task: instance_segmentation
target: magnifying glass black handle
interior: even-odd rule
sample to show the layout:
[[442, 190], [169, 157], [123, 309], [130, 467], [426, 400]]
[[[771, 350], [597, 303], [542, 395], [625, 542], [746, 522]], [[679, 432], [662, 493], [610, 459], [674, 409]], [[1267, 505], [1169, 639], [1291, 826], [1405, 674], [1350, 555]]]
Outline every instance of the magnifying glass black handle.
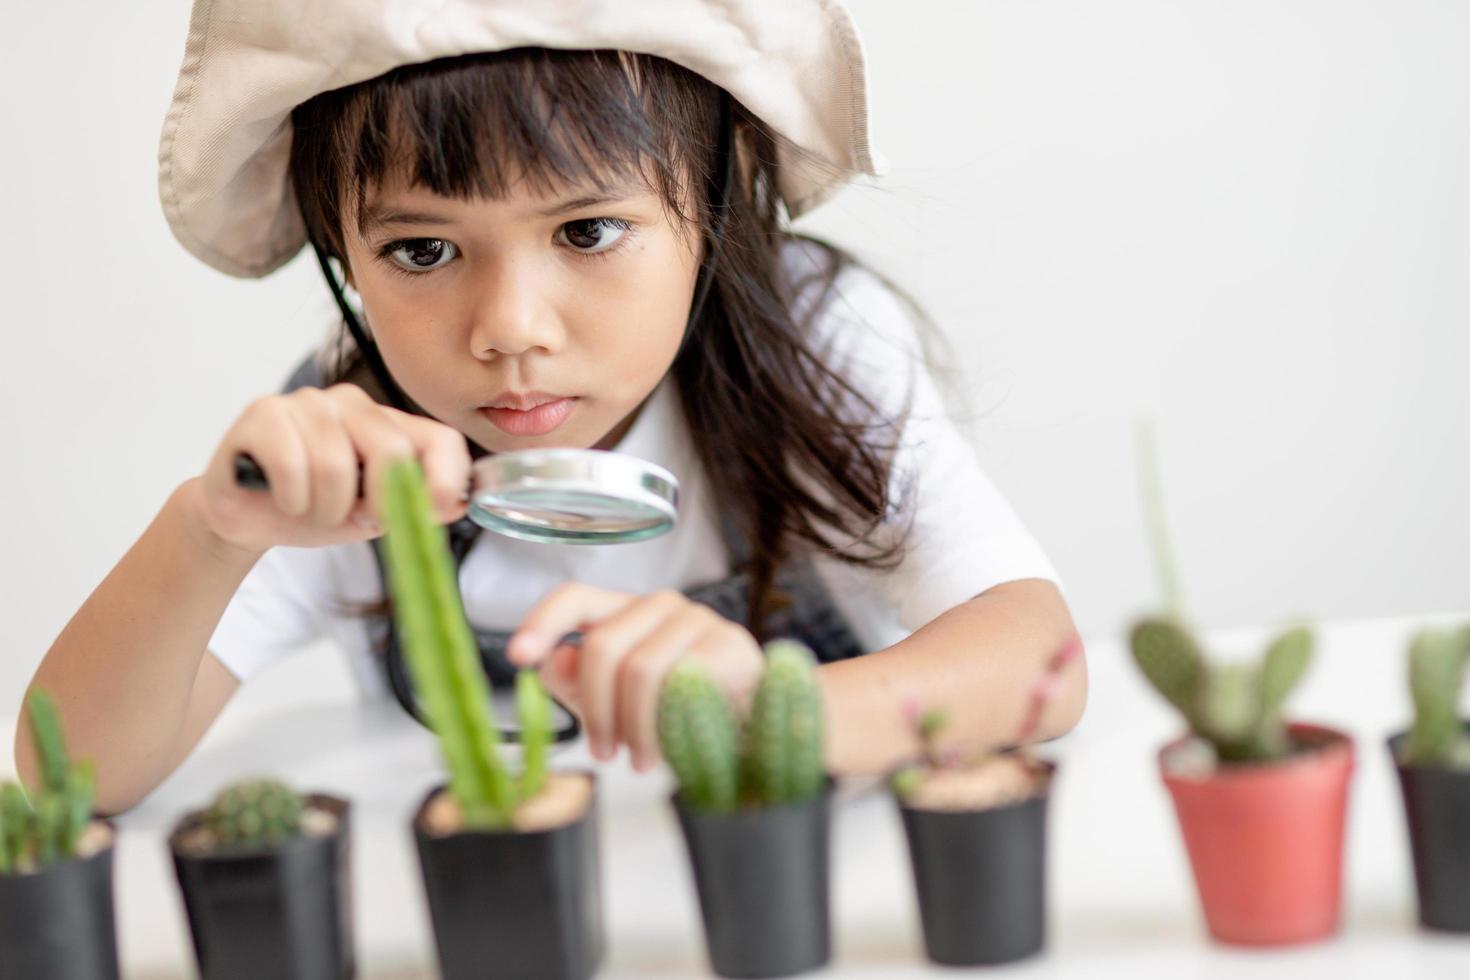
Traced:
[[[234, 457], [234, 475], [236, 484], [243, 489], [260, 490], [269, 490], [268, 478], [260, 465], [250, 454], [242, 452]], [[364, 466], [358, 463], [358, 498], [362, 496]]]

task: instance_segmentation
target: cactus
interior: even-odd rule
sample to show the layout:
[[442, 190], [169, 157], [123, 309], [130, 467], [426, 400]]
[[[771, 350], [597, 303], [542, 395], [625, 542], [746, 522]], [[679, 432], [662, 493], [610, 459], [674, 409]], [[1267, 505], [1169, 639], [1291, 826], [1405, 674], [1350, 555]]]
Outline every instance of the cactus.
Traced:
[[28, 700], [30, 724], [41, 768], [43, 788], [57, 794], [65, 791], [68, 779], [68, 762], [59, 720], [54, 704], [49, 695], [39, 690], [32, 693]]
[[767, 663], [742, 733], [726, 698], [706, 669], [694, 660], [675, 665], [664, 682], [659, 701], [659, 742], [678, 782], [680, 798], [691, 808], [712, 812], [731, 812], [742, 802], [760, 807], [800, 803], [819, 795], [826, 781], [822, 763], [822, 706], [811, 651], [795, 641], [779, 640], [766, 644]]
[[226, 847], [256, 850], [274, 845], [298, 833], [304, 804], [300, 796], [283, 783], [272, 779], [247, 779], [228, 786], [217, 795], [205, 813], [205, 823], [218, 843]]
[[500, 736], [491, 716], [489, 687], [462, 604], [444, 528], [436, 522], [421, 467], [416, 459], [403, 459], [389, 465], [382, 489], [388, 577], [402, 642], [413, 683], [422, 698], [448, 768], [450, 791], [461, 807], [467, 829], [509, 828], [518, 803], [544, 783], [545, 746], [549, 741], [550, 709], [545, 692], [535, 678], [524, 681], [518, 677], [517, 706], [525, 742], [525, 771], [518, 783], [499, 757]]
[[44, 691], [36, 690], [27, 699], [27, 715], [40, 766], [41, 783], [31, 798], [17, 782], [0, 785], [0, 874], [25, 872], [75, 856], [78, 841], [91, 816], [95, 796], [92, 770], [89, 762], [72, 763], [68, 758], [59, 718], [53, 701]]
[[801, 802], [819, 795], [825, 779], [822, 755], [822, 705], [812, 652], [802, 644], [788, 640], [777, 640], [766, 645], [766, 667], [757, 689], [745, 733], [748, 780], [746, 791], [755, 799], [769, 806]]
[[1470, 768], [1470, 743], [1457, 709], [1470, 653], [1470, 629], [1454, 634], [1427, 628], [1417, 633], [1411, 644], [1408, 657], [1410, 687], [1415, 709], [1415, 719], [1402, 755], [1407, 764]]
[[550, 738], [551, 719], [550, 702], [537, 674], [529, 669], [518, 672], [516, 680], [517, 714], [522, 727], [523, 771], [519, 786], [520, 798], [526, 799], [536, 795], [545, 784], [547, 751]]
[[1183, 715], [1192, 733], [1212, 743], [1219, 759], [1228, 762], [1261, 761], [1283, 757], [1291, 750], [1281, 712], [1283, 704], [1305, 672], [1312, 654], [1312, 634], [1301, 626], [1277, 636], [1261, 663], [1210, 666], [1185, 628], [1167, 620], [1145, 620], [1135, 625], [1130, 642], [1136, 664], [1158, 691]]
[[691, 660], [676, 664], [663, 684], [658, 709], [658, 731], [661, 748], [677, 779], [681, 798], [692, 808], [717, 812], [727, 812], [735, 808], [738, 798], [738, 734], [736, 722], [724, 694], [704, 667]]
[[1136, 662], [1147, 678], [1168, 701], [1187, 715], [1194, 712], [1197, 694], [1206, 670], [1204, 658], [1194, 639], [1185, 628], [1170, 620], [1154, 619], [1141, 621], [1132, 630], [1131, 645]]
[[1168, 537], [1151, 425], [1145, 422], [1138, 427], [1138, 457], [1151, 543], [1165, 601], [1165, 616], [1140, 620], [1131, 630], [1130, 645], [1137, 666], [1160, 694], [1183, 715], [1193, 734], [1210, 742], [1221, 762], [1256, 762], [1284, 757], [1292, 747], [1282, 716], [1283, 703], [1304, 675], [1312, 657], [1313, 638], [1309, 628], [1298, 626], [1274, 638], [1260, 664], [1211, 665], [1185, 623], [1181, 591]]

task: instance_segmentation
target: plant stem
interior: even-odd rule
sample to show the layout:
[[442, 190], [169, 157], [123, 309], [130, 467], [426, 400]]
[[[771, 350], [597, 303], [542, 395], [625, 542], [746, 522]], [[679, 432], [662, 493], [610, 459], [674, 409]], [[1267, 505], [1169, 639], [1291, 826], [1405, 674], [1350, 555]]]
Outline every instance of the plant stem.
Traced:
[[1167, 614], [1176, 621], [1183, 622], [1184, 611], [1179, 579], [1170, 541], [1162, 497], [1153, 417], [1143, 417], [1138, 420], [1135, 432], [1135, 446], [1141, 486], [1145, 504], [1145, 517]]

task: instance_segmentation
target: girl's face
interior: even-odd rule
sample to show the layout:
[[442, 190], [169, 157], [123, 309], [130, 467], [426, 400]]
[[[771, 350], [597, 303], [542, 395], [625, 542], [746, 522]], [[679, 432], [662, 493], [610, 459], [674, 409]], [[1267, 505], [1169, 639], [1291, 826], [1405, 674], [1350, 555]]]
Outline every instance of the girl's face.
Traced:
[[[524, 181], [503, 198], [464, 200], [442, 197], [421, 187], [379, 186], [345, 232], [350, 280], [361, 296], [370, 329], [394, 378], [417, 405], [491, 452], [542, 447], [611, 447], [625, 433], [643, 402], [671, 366], [683, 336], [699, 261], [699, 236], [681, 226], [654, 191], [640, 184], [600, 192], [592, 187], [568, 187], [552, 192], [532, 191]], [[561, 400], [530, 411], [519, 411], [555, 398]]]

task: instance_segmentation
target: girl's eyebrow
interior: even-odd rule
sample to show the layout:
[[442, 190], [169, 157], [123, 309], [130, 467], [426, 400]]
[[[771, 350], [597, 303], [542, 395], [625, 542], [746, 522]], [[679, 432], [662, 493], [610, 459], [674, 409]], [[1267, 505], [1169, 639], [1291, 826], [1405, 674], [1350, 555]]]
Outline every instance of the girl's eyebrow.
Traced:
[[397, 210], [374, 204], [364, 209], [359, 215], [358, 226], [360, 235], [365, 237], [372, 231], [380, 226], [394, 224], [437, 225], [453, 224], [452, 220], [443, 216], [430, 213]]
[[604, 204], [630, 200], [641, 192], [637, 189], [629, 187], [611, 189], [604, 193], [593, 194], [567, 200], [537, 212], [543, 216], [554, 216]]
[[[365, 237], [380, 226], [398, 224], [427, 225], [447, 225], [455, 223], [453, 219], [429, 212], [399, 210], [380, 203], [373, 203], [363, 209], [359, 215], [358, 226], [359, 234]], [[537, 212], [543, 216], [554, 216], [604, 204], [628, 201], [647, 191], [632, 187], [616, 187], [606, 191], [561, 201]]]

